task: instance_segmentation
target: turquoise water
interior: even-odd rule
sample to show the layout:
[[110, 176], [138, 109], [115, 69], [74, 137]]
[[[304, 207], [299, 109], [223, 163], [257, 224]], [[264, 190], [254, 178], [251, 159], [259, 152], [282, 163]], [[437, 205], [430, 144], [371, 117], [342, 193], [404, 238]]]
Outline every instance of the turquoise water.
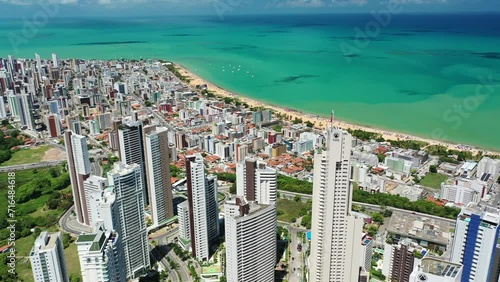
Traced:
[[364, 47], [344, 52], [340, 46], [355, 46], [356, 37], [355, 26], [364, 29], [365, 24], [373, 20], [370, 15], [335, 15], [227, 16], [222, 22], [219, 18], [201, 17], [134, 19], [51, 19], [47, 25], [39, 28], [34, 36], [14, 49], [9, 40], [13, 33], [20, 34], [23, 23], [19, 21], [0, 21], [0, 56], [33, 57], [35, 52], [48, 59], [53, 51], [63, 58], [73, 57], [106, 59], [119, 58], [162, 58], [181, 63], [200, 76], [234, 92], [267, 102], [327, 116], [333, 107], [337, 118], [359, 124], [443, 140], [500, 150], [500, 22], [495, 14], [462, 15], [400, 15], [395, 17], [387, 27], [381, 28], [379, 35], [368, 38]]

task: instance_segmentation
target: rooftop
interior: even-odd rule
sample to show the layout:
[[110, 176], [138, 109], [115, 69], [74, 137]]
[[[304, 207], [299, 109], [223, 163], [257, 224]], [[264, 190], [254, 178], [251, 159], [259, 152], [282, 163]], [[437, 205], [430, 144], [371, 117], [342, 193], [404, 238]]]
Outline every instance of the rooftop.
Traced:
[[80, 235], [76, 241], [76, 243], [92, 242], [97, 235], [98, 234], [82, 234], [84, 235]]
[[455, 278], [461, 270], [462, 266], [463, 265], [448, 262], [443, 260], [440, 260], [432, 258], [422, 258], [420, 265], [423, 272], [439, 276]]
[[389, 233], [397, 234], [405, 237], [427, 241], [443, 245], [448, 245], [449, 241], [451, 238], [450, 230], [455, 227], [454, 222], [451, 221], [427, 217], [422, 215], [394, 211], [390, 219], [387, 229]]

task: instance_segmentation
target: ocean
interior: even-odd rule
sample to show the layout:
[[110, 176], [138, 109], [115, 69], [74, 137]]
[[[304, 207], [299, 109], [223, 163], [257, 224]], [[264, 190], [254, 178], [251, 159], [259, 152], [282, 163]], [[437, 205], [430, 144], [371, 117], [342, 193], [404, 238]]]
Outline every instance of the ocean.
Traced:
[[489, 149], [500, 150], [500, 43], [500, 14], [399, 14], [377, 20], [370, 14], [297, 14], [291, 15], [225, 15], [223, 19], [216, 16], [180, 16], [159, 18], [51, 18], [30, 30], [22, 20], [0, 20], [0, 58], [10, 54], [20, 58], [34, 58], [35, 52], [48, 59], [55, 52], [62, 58], [103, 59], [126, 58], [130, 59], [153, 58], [172, 60], [185, 66], [198, 75], [233, 92], [269, 103], [319, 115], [328, 116], [333, 108], [337, 118], [352, 123]]

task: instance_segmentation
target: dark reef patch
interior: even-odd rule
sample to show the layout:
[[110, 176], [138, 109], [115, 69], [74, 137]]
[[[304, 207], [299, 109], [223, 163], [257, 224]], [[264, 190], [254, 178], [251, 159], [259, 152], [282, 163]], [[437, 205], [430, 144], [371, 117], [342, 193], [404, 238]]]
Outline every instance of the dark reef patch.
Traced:
[[320, 76], [314, 75], [303, 75], [305, 74], [301, 75], [288, 76], [281, 79], [276, 80], [273, 82], [280, 83], [289, 83], [291, 82], [300, 83], [300, 80], [310, 78], [315, 78]]
[[80, 45], [78, 46], [87, 45], [112, 45], [131, 44], [143, 44], [148, 42], [142, 41], [110, 41], [108, 42], [92, 42], [82, 43], [72, 44], [75, 45]]
[[500, 59], [500, 52], [474, 52], [469, 54], [474, 55], [484, 58], [489, 59]]

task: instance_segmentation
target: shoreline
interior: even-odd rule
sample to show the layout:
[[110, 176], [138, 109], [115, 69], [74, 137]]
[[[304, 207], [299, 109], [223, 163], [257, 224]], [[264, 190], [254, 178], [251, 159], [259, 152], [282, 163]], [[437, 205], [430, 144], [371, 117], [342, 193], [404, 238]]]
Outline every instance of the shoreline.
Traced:
[[[268, 108], [283, 115], [285, 114], [289, 116], [293, 119], [297, 118], [301, 119], [304, 123], [308, 121], [314, 124], [315, 128], [323, 128], [331, 122], [328, 118], [305, 112], [298, 110], [260, 101], [225, 89], [197, 75], [186, 67], [178, 63], [172, 62], [182, 76], [187, 76], [190, 80], [189, 84], [192, 88], [193, 86], [206, 84], [209, 91], [213, 91], [215, 95], [226, 97], [237, 98], [241, 101], [246, 103], [252, 107], [263, 107]], [[482, 149], [478, 147], [464, 144], [457, 144], [447, 141], [441, 141], [409, 134], [362, 125], [352, 123], [336, 119], [333, 124], [343, 129], [360, 130], [380, 134], [386, 140], [409, 140], [426, 142], [430, 145], [440, 145], [452, 150], [468, 151], [474, 154], [483, 153], [483, 155], [500, 155], [500, 151], [488, 149]]]

